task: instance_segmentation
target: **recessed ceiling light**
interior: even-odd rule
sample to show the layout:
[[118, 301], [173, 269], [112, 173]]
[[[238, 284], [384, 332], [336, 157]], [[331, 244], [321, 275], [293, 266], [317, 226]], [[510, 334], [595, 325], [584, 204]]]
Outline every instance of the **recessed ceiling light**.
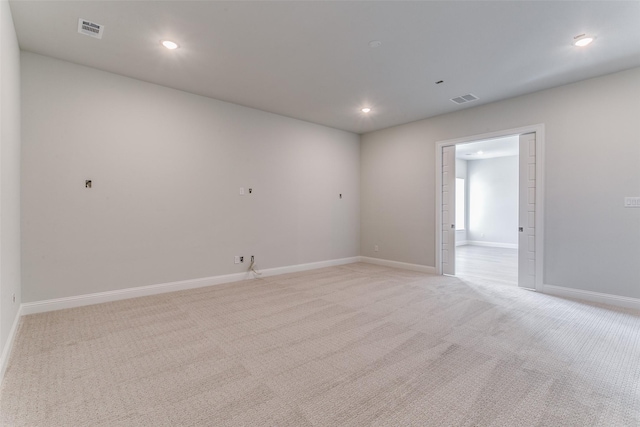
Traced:
[[378, 40], [373, 40], [369, 42], [369, 47], [373, 48], [377, 48], [381, 46], [382, 44], [382, 42]]
[[574, 45], [579, 47], [583, 47], [588, 45], [592, 43], [595, 39], [595, 37], [593, 36], [589, 36], [585, 34], [581, 34], [579, 35], [574, 37]]
[[172, 41], [168, 40], [164, 40], [160, 42], [164, 47], [170, 50], [173, 50], [178, 48], [179, 46], [178, 44]]
[[371, 108], [365, 107], [366, 108], [362, 108], [361, 111], [365, 113], [369, 113], [371, 110]]

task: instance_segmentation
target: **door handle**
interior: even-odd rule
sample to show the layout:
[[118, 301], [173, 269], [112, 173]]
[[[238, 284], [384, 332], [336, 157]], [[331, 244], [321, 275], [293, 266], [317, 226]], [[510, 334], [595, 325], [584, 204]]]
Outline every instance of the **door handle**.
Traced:
[[454, 229], [455, 228], [455, 224], [451, 224], [451, 228]]
[[523, 227], [519, 227], [519, 232], [523, 232], [524, 231]]

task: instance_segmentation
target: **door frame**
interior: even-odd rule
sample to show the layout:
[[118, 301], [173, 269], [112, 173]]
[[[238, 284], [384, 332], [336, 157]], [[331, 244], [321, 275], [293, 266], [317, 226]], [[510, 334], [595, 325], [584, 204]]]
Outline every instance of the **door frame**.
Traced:
[[535, 291], [543, 292], [544, 257], [544, 158], [545, 124], [536, 124], [528, 126], [469, 136], [453, 139], [438, 141], [435, 145], [436, 156], [435, 181], [436, 185], [435, 228], [436, 232], [435, 239], [436, 244], [435, 251], [435, 273], [442, 276], [442, 166], [442, 157], [443, 147], [502, 137], [532, 133], [536, 133], [536, 166], [535, 223], [535, 249], [536, 253], [535, 278]]

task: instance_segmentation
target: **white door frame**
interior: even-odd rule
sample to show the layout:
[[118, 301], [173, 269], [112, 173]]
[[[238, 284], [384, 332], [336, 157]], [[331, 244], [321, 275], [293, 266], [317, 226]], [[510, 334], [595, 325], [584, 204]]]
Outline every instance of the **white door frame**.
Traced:
[[440, 232], [437, 234], [442, 237], [441, 248], [441, 266], [443, 274], [455, 275], [455, 259], [456, 229], [455, 225], [456, 219], [456, 195], [455, 191], [456, 183], [456, 146], [442, 146], [442, 165], [441, 176], [443, 181], [440, 189], [442, 208], [440, 211], [442, 216], [442, 223], [439, 227]]
[[509, 129], [436, 142], [436, 158], [435, 176], [436, 188], [435, 225], [436, 233], [435, 264], [436, 274], [442, 275], [442, 187], [442, 147], [473, 142], [483, 140], [536, 132], [536, 160], [535, 229], [536, 262], [535, 271], [535, 291], [543, 292], [544, 258], [544, 153], [545, 129], [544, 123], [519, 128]]

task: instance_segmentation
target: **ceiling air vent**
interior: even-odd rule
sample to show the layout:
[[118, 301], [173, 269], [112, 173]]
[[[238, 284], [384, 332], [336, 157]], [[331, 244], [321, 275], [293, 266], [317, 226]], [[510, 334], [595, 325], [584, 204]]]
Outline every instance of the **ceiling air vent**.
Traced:
[[104, 26], [84, 19], [79, 19], [78, 24], [78, 33], [90, 36], [96, 38], [101, 39], [103, 35], [104, 31]]
[[474, 101], [479, 99], [478, 97], [472, 94], [469, 94], [461, 96], [454, 98], [450, 100], [457, 104], [463, 104], [465, 103]]

